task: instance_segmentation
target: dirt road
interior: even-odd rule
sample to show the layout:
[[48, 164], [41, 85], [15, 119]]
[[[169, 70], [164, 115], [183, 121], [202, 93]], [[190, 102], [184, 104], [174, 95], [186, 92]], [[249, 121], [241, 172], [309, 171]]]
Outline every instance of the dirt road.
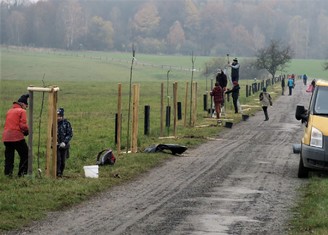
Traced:
[[236, 124], [230, 129], [226, 129], [217, 138], [193, 150], [189, 150], [182, 156], [173, 158], [164, 165], [155, 169], [133, 182], [115, 188], [90, 201], [86, 202], [63, 213], [52, 213], [46, 219], [19, 233], [24, 234], [45, 234], [49, 235], [58, 234], [107, 234], [114, 235], [118, 234], [145, 235], [175, 235], [188, 234], [192, 235], [247, 234], [283, 234], [286, 230], [285, 226], [290, 216], [290, 209], [298, 195], [297, 189], [307, 181], [297, 179], [298, 157], [292, 151], [292, 144], [299, 142], [302, 134], [302, 124], [294, 118], [296, 104], [301, 103], [306, 104], [309, 97], [300, 81], [295, 88], [292, 96], [285, 95], [279, 98], [269, 109], [270, 120], [265, 123], [262, 111], [246, 121]]

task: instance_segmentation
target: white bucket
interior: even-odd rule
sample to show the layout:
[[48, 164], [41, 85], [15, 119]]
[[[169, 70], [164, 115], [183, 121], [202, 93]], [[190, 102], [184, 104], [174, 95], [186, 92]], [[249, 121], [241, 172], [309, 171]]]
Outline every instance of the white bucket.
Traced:
[[85, 173], [85, 177], [90, 178], [98, 178], [99, 173], [98, 172], [99, 166], [97, 165], [91, 165], [89, 166], [84, 166], [83, 168]]

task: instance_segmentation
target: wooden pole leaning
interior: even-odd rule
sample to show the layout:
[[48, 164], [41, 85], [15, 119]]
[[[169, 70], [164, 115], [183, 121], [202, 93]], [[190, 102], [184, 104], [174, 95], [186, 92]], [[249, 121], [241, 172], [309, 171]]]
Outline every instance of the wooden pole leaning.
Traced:
[[[33, 119], [34, 97], [33, 92], [48, 92], [48, 124], [47, 135], [46, 158], [46, 175], [50, 177], [50, 167], [51, 169], [51, 176], [56, 178], [57, 164], [57, 92], [59, 91], [59, 87], [55, 86], [47, 87], [39, 87], [29, 86], [27, 89], [30, 95], [30, 105], [28, 125], [29, 125], [29, 133], [28, 144], [29, 148], [28, 157], [28, 174], [32, 176], [33, 170]], [[52, 156], [52, 161], [50, 160]]]

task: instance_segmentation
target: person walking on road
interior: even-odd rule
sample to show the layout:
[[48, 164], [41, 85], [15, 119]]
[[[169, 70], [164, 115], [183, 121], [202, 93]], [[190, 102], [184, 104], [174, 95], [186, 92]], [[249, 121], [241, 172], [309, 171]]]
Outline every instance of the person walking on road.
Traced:
[[288, 80], [287, 84], [289, 89], [289, 96], [293, 95], [292, 94], [292, 91], [295, 85], [294, 84], [294, 80], [291, 76]]
[[282, 75], [281, 81], [282, 95], [284, 95], [285, 87], [285, 75]]
[[267, 93], [266, 87], [263, 87], [263, 91], [261, 92], [259, 96], [259, 100], [260, 100], [265, 117], [265, 120], [263, 121], [268, 121], [269, 119], [268, 110], [267, 112], [268, 106], [272, 106], [272, 99], [269, 93]]
[[316, 82], [314, 78], [311, 82], [311, 83], [306, 90], [306, 92], [312, 93], [314, 91], [315, 87], [315, 82]]
[[29, 133], [29, 131], [27, 123], [26, 110], [28, 106], [28, 102], [29, 94], [25, 94], [20, 97], [17, 102], [13, 102], [12, 108], [8, 110], [5, 121], [3, 134], [2, 136], [2, 140], [5, 146], [5, 158], [4, 175], [11, 177], [13, 176], [14, 163], [14, 159], [15, 151], [17, 151], [20, 157], [18, 176], [21, 177], [27, 174], [28, 164], [28, 147], [25, 138]]
[[304, 74], [303, 77], [303, 83], [306, 87], [307, 83], [307, 79], [308, 79], [306, 74]]
[[57, 177], [62, 177], [65, 167], [66, 159], [69, 158], [69, 154], [70, 142], [73, 136], [73, 131], [70, 122], [66, 119], [64, 117], [64, 109], [60, 107], [57, 111], [57, 120], [58, 124], [57, 141]]

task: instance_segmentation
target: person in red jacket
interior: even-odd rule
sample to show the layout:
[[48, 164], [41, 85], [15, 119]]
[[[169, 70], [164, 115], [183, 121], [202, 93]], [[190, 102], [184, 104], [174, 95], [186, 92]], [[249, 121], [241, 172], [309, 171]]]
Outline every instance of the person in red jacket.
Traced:
[[14, 158], [15, 150], [19, 153], [20, 159], [18, 174], [19, 177], [23, 176], [27, 174], [28, 160], [28, 147], [24, 137], [28, 135], [29, 132], [27, 123], [26, 110], [28, 106], [28, 102], [29, 94], [25, 94], [20, 97], [17, 102], [14, 102], [12, 108], [7, 111], [2, 140], [5, 146], [5, 159], [4, 174], [12, 178], [13, 173], [14, 163]]
[[223, 93], [224, 93], [223, 89], [219, 84], [217, 81], [215, 84], [215, 87], [213, 89], [210, 93], [210, 95], [214, 97], [214, 101], [216, 114], [218, 120], [220, 118], [221, 108], [221, 106], [223, 102]]

